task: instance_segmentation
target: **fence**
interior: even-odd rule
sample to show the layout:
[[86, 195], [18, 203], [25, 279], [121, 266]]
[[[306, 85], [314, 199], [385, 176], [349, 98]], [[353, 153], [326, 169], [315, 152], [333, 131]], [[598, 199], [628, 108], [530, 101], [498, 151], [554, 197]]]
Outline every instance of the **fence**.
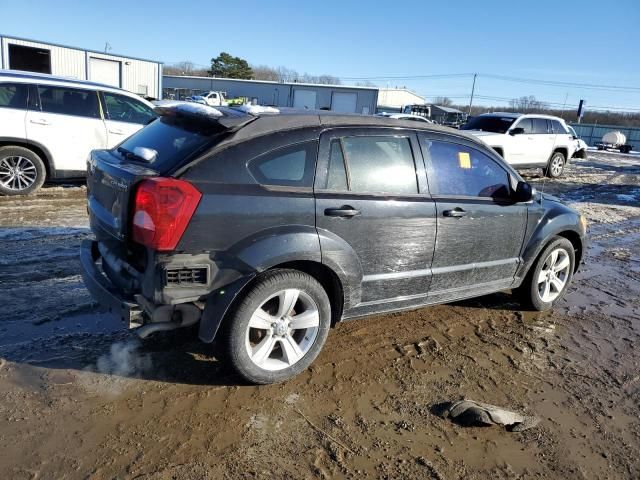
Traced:
[[587, 124], [583, 124], [571, 123], [570, 125], [574, 128], [578, 136], [590, 146], [595, 146], [596, 143], [601, 142], [604, 134], [611, 131], [619, 131], [625, 135], [627, 139], [627, 144], [630, 144], [634, 146], [636, 150], [640, 148], [640, 127], [626, 127], [609, 125]]

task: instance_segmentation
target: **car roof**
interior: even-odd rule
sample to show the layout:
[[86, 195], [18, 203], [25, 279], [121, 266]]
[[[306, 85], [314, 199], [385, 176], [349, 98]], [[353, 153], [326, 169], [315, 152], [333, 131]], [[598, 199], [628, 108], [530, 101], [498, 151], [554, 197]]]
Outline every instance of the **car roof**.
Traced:
[[375, 115], [348, 114], [321, 110], [309, 110], [286, 108], [280, 108], [280, 114], [260, 114], [253, 120], [244, 124], [228, 139], [220, 143], [220, 145], [241, 142], [252, 138], [288, 130], [307, 128], [328, 128], [343, 127], [348, 128], [375, 127], [402, 128], [432, 132], [461, 137], [480, 146], [487, 147], [484, 143], [471, 134], [458, 130], [425, 122], [416, 122], [411, 120], [397, 119]]
[[505, 112], [489, 112], [478, 116], [489, 117], [514, 118], [515, 119], [522, 117], [532, 117], [550, 119], [559, 120], [563, 122], [565, 121], [561, 118], [556, 116], [544, 114], [534, 113], [529, 113]]
[[142, 98], [136, 94], [120, 88], [105, 84], [67, 77], [63, 77], [39, 73], [18, 71], [14, 70], [0, 70], [0, 81], [16, 81], [28, 83], [44, 83], [67, 86], [72, 86], [89, 88], [94, 90], [98, 89], [115, 93], [123, 94], [137, 98]]

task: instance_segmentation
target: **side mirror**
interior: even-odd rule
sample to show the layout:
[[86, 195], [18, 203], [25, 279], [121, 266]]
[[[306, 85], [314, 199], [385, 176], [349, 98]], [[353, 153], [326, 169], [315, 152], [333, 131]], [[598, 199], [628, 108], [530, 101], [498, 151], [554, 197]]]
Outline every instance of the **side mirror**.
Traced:
[[527, 202], [532, 200], [533, 196], [533, 190], [532, 186], [528, 183], [520, 180], [517, 184], [515, 192], [513, 192], [512, 198], [517, 202]]
[[524, 128], [520, 127], [518, 127], [511, 129], [509, 132], [509, 134], [513, 136], [514, 135], [524, 134], [525, 132]]

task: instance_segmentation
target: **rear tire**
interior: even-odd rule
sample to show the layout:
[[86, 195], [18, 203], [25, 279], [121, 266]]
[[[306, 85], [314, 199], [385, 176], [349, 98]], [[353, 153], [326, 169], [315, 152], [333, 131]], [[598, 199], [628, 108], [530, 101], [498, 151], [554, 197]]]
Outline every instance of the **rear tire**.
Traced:
[[46, 178], [46, 169], [44, 163], [40, 157], [31, 150], [23, 147], [15, 146], [0, 147], [0, 194], [7, 195], [27, 195], [32, 194], [39, 190]]
[[281, 382], [290, 379], [304, 370], [315, 360], [326, 340], [331, 322], [331, 306], [327, 294], [321, 285], [310, 275], [294, 270], [274, 270], [265, 273], [254, 282], [235, 307], [226, 322], [223, 334], [223, 347], [231, 367], [246, 380], [255, 384], [268, 384]]
[[563, 237], [554, 237], [547, 247], [541, 253], [527, 275], [521, 286], [516, 289], [514, 293], [518, 296], [522, 306], [539, 311], [543, 311], [551, 309], [563, 298], [572, 279], [575, 265], [575, 252], [573, 246], [569, 240]]
[[565, 165], [566, 159], [563, 153], [556, 151], [552, 155], [545, 170], [545, 175], [551, 178], [557, 178], [561, 176]]

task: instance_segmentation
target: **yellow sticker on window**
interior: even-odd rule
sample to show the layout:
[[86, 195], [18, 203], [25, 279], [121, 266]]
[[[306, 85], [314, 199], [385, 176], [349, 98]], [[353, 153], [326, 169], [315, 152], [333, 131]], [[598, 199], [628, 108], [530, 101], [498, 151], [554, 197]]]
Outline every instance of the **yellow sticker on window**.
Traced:
[[460, 168], [465, 169], [471, 169], [471, 165], [470, 154], [467, 152], [458, 152], [458, 156], [459, 164]]

